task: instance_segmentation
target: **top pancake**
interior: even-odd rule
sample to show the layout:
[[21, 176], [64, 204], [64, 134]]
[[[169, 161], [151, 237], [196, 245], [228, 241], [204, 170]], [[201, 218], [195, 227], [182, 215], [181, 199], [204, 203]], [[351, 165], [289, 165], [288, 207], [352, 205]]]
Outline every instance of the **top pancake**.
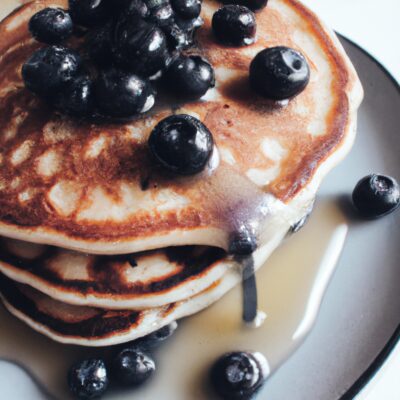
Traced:
[[[300, 215], [293, 208], [303, 207], [314, 195], [322, 177], [348, 150], [352, 142], [357, 108], [363, 95], [360, 83], [340, 44], [312, 13], [295, 0], [271, 0], [266, 8], [257, 14], [258, 38], [254, 45], [240, 48], [229, 48], [218, 45], [213, 38], [209, 22], [220, 3], [204, 0], [202, 13], [205, 23], [198, 33], [198, 51], [210, 60], [216, 71], [217, 87], [206, 95], [202, 101], [181, 105], [168, 102], [133, 122], [125, 124], [91, 124], [57, 115], [24, 88], [20, 72], [22, 64], [39, 45], [31, 39], [27, 29], [28, 20], [37, 11], [49, 5], [66, 5], [63, 1], [46, 1], [30, 3], [15, 11], [0, 24], [0, 157], [0, 235], [93, 253], [110, 254], [128, 253], [173, 245], [206, 244], [227, 248], [229, 232], [254, 216], [252, 210], [263, 204], [271, 216], [293, 220]], [[193, 114], [204, 122], [213, 134], [217, 149], [213, 161], [217, 166], [195, 177], [180, 179], [162, 175], [150, 160], [147, 149], [147, 138], [157, 122], [173, 112]], [[311, 81], [305, 91], [285, 105], [273, 103], [254, 94], [248, 87], [248, 68], [253, 57], [261, 50], [276, 45], [285, 45], [301, 50], [308, 60], [311, 68]]]

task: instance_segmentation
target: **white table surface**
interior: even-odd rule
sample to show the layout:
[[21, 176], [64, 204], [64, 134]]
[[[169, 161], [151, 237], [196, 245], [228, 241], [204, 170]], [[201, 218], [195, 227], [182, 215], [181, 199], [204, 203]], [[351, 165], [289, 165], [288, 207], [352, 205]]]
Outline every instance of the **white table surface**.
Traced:
[[383, 64], [396, 79], [400, 83], [400, 47], [399, 43], [400, 33], [400, 0], [301, 0], [312, 9], [330, 26], [337, 31], [355, 42], [365, 49]]
[[[331, 27], [356, 43], [366, 50], [385, 66], [395, 79], [400, 83], [400, 46], [398, 42], [400, 35], [400, 0], [302, 0], [313, 10]], [[380, 371], [361, 393], [357, 396], [356, 400], [400, 400], [400, 381], [399, 377], [400, 363], [400, 343]]]
[[400, 399], [400, 384], [399, 380], [400, 362], [400, 344], [398, 344], [395, 350], [391, 354], [386, 362], [374, 378], [356, 398], [355, 400], [396, 400]]

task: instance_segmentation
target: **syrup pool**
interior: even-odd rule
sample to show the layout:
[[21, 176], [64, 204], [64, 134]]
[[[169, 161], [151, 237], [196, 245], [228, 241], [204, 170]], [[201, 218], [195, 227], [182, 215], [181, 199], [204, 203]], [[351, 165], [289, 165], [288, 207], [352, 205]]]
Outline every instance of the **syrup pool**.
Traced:
[[[138, 390], [112, 391], [105, 398], [123, 400], [135, 397], [147, 400], [159, 398], [179, 400], [196, 399], [214, 399], [206, 383], [209, 369], [215, 359], [225, 352], [235, 350], [248, 350], [262, 352], [268, 360], [270, 372], [274, 371], [302, 341], [313, 325], [321, 300], [340, 254], [346, 237], [348, 226], [344, 216], [334, 201], [322, 199], [317, 202], [309, 221], [300, 232], [288, 236], [263, 267], [257, 272], [258, 304], [260, 312], [267, 314], [264, 321], [256, 330], [242, 322], [242, 291], [240, 285], [208, 309], [181, 322], [177, 332], [155, 353], [158, 364], [157, 372], [152, 380]], [[77, 359], [94, 355], [98, 356], [109, 350], [83, 348], [58, 344], [38, 334], [17, 320], [0, 307], [0, 358], [12, 360], [22, 365], [32, 373], [33, 377], [58, 399], [67, 399], [66, 373], [70, 365]]]

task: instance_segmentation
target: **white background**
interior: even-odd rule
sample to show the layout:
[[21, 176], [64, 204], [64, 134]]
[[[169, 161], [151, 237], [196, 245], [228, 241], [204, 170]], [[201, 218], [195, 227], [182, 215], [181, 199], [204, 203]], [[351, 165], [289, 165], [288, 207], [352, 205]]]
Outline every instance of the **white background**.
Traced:
[[[330, 27], [357, 43], [382, 63], [395, 78], [400, 82], [400, 0], [303, 0], [303, 2], [316, 12]], [[365, 389], [357, 398], [357, 400], [400, 400], [400, 343], [382, 369]]]
[[392, 74], [400, 83], [400, 0], [301, 0], [312, 9], [331, 27], [340, 33], [354, 41], [378, 59]]

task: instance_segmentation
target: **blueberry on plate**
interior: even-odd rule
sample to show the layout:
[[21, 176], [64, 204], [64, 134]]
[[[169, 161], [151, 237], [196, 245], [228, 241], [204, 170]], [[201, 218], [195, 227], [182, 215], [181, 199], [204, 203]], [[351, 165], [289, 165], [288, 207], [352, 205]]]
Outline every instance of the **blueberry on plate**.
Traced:
[[166, 37], [162, 30], [153, 24], [145, 21], [135, 13], [131, 13], [126, 15], [121, 16], [116, 24], [114, 32], [114, 49], [116, 61], [123, 67], [141, 76], [148, 77], [153, 76], [165, 68], [169, 56]]
[[131, 347], [146, 349], [152, 349], [158, 346], [174, 334], [178, 326], [177, 322], [175, 321], [171, 323], [150, 334], [136, 340], [130, 343]]
[[218, 41], [226, 45], [239, 46], [249, 45], [254, 43], [256, 38], [256, 21], [254, 13], [251, 10], [244, 6], [230, 4], [222, 7], [213, 15], [212, 22], [212, 26], [213, 32]]
[[73, 23], [69, 13], [59, 8], [46, 8], [33, 15], [29, 22], [29, 29], [33, 37], [38, 41], [49, 44], [58, 44], [70, 37], [73, 32]]
[[253, 89], [259, 94], [273, 100], [282, 100], [291, 98], [297, 95], [304, 90], [308, 83], [310, 78], [310, 69], [306, 59], [300, 52], [290, 48], [281, 46], [265, 49], [258, 53], [251, 63], [250, 68], [250, 83]]
[[35, 51], [22, 67], [22, 76], [26, 87], [37, 95], [48, 97], [53, 95], [67, 82], [75, 76], [76, 76], [81, 66], [81, 57], [74, 51], [65, 47], [59, 46], [50, 46]]
[[92, 83], [91, 79], [87, 76], [78, 76], [70, 81], [65, 86], [61, 92], [56, 96], [55, 100], [56, 108], [66, 114], [76, 117], [89, 117], [92, 115], [94, 104], [93, 102]]
[[215, 86], [215, 76], [213, 68], [209, 62], [202, 57], [192, 55], [194, 56], [181, 56], [174, 60], [169, 66], [165, 76], [165, 80], [173, 92], [183, 97], [196, 99], [201, 97], [211, 88]]
[[112, 366], [111, 368], [112, 374], [119, 383], [125, 386], [136, 386], [142, 384], [152, 376], [156, 367], [155, 363], [151, 356], [139, 348], [127, 348], [118, 353], [112, 362]]
[[372, 174], [361, 179], [357, 184], [353, 192], [352, 197], [353, 203], [358, 212], [363, 216], [367, 218], [375, 218], [383, 216], [392, 212], [400, 205], [400, 190], [399, 185], [395, 179], [389, 176]]
[[266, 7], [267, 6], [268, 0], [223, 0], [222, 2], [226, 4], [236, 4], [243, 5], [247, 7], [253, 11], [258, 11]]
[[232, 352], [224, 355], [216, 361], [211, 370], [211, 382], [215, 390], [220, 397], [227, 400], [248, 400], [258, 390], [265, 381], [268, 370], [268, 365], [264, 356], [260, 353], [236, 352]]
[[74, 22], [78, 24], [86, 27], [90, 27], [99, 26], [110, 18], [112, 14], [112, 9], [109, 0], [69, 0], [69, 11]]
[[171, 4], [174, 11], [182, 18], [187, 19], [191, 19], [196, 18], [200, 15], [201, 9], [201, 0], [171, 0]]
[[107, 390], [109, 382], [107, 371], [104, 361], [97, 359], [89, 359], [80, 362], [72, 366], [68, 374], [68, 385], [71, 392], [79, 399], [85, 400], [86, 399], [93, 399], [99, 397]]
[[95, 101], [101, 113], [107, 116], [117, 118], [130, 118], [140, 113], [146, 112], [154, 105], [155, 99], [154, 90], [149, 82], [133, 74], [115, 69], [111, 69], [100, 74], [94, 85], [94, 95]]
[[151, 134], [149, 140], [149, 146], [151, 153], [156, 161], [167, 170], [174, 173], [184, 175], [192, 175], [201, 172], [205, 167], [212, 153], [213, 147], [213, 139], [211, 133], [203, 123], [190, 115], [182, 114], [170, 116], [164, 119], [156, 125]]

